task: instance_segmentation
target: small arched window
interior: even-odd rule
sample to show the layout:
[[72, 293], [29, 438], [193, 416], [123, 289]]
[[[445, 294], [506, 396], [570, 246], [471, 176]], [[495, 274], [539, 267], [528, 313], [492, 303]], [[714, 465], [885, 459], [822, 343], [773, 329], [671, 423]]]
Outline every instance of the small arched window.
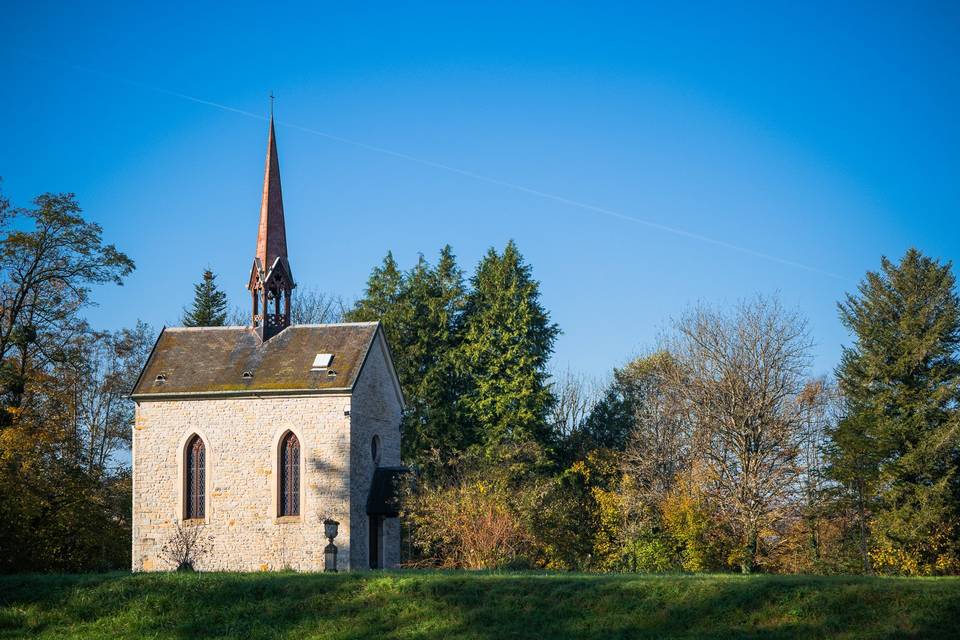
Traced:
[[201, 519], [205, 517], [205, 447], [203, 441], [198, 435], [194, 435], [188, 442], [186, 449], [186, 500], [185, 519]]
[[380, 439], [378, 435], [374, 435], [371, 441], [371, 456], [373, 461], [375, 465], [379, 465], [380, 459]]
[[279, 475], [280, 487], [279, 516], [298, 516], [300, 511], [299, 495], [300, 491], [300, 444], [294, 433], [288, 432], [281, 441], [279, 461], [280, 471]]

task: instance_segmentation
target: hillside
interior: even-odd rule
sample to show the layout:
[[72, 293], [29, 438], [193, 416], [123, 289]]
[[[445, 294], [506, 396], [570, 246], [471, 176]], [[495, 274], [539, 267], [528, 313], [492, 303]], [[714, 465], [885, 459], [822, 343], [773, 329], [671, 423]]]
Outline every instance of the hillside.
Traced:
[[335, 574], [123, 574], [64, 576], [0, 576], [0, 638], [38, 637], [43, 638], [287, 638], [469, 638], [499, 640], [511, 638], [747, 638], [955, 638], [960, 617], [960, 579], [761, 576], [660, 576], [515, 573], [477, 574], [434, 572]]

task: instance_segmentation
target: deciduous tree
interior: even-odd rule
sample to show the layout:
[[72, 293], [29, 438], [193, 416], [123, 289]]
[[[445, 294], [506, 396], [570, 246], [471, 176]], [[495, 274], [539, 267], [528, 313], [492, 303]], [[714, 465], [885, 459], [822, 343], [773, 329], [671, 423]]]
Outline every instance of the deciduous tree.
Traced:
[[43, 194], [35, 199], [33, 208], [12, 208], [4, 201], [0, 215], [3, 237], [0, 242], [0, 379], [4, 408], [0, 423], [9, 425], [21, 402], [31, 369], [40, 368], [58, 357], [69, 340], [86, 328], [76, 313], [89, 303], [90, 289], [94, 285], [112, 282], [119, 285], [134, 268], [133, 261], [113, 246], [102, 242], [100, 225], [82, 219], [80, 208], [73, 194]]
[[669, 351], [675, 360], [673, 388], [684, 399], [685, 409], [695, 427], [692, 456], [704, 466], [703, 490], [723, 522], [728, 523], [739, 542], [739, 567], [745, 574], [755, 569], [764, 534], [778, 524], [795, 505], [804, 439], [804, 406], [798, 399], [806, 379], [810, 347], [805, 321], [796, 314], [783, 309], [776, 299], [759, 298], [739, 304], [733, 313], [724, 313], [701, 307], [683, 316], [676, 326], [677, 334], [669, 343]]
[[0, 571], [70, 571], [117, 567], [129, 561], [129, 473], [107, 463], [126, 439], [128, 408], [123, 406], [129, 372], [137, 367], [136, 338], [92, 333], [78, 312], [90, 303], [91, 286], [111, 282], [118, 284], [133, 270], [133, 262], [113, 246], [102, 243], [100, 226], [85, 220], [72, 194], [45, 194], [35, 199], [33, 208], [12, 209], [4, 202], [0, 208], [3, 235], [0, 246], [0, 379], [3, 407], [0, 416]]

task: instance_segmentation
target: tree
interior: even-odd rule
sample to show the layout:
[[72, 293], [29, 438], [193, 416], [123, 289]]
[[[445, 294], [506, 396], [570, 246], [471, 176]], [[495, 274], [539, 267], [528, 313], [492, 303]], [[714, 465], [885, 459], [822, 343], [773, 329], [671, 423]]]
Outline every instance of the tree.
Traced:
[[587, 422], [588, 439], [592, 447], [609, 447], [617, 452], [619, 482], [603, 488], [605, 493], [595, 492], [603, 507], [601, 520], [610, 541], [596, 550], [606, 568], [636, 571], [659, 571], [715, 568], [705, 535], [712, 523], [697, 497], [690, 471], [690, 454], [692, 447], [692, 429], [681, 398], [673, 386], [676, 363], [669, 352], [660, 351], [634, 360], [616, 370], [603, 398], [596, 406]]
[[112, 245], [103, 244], [100, 226], [84, 220], [73, 194], [46, 194], [34, 199], [34, 208], [12, 208], [0, 198], [0, 223], [3, 235], [0, 245], [0, 403], [0, 571], [70, 571], [115, 568], [129, 562], [129, 473], [107, 464], [115, 450], [123, 445], [128, 425], [124, 424], [127, 371], [138, 367], [133, 348], [126, 350], [127, 340], [93, 333], [78, 313], [89, 303], [91, 286], [111, 282], [118, 284], [135, 268], [132, 261]]
[[669, 353], [662, 351], [634, 360], [621, 370], [615, 371], [615, 381], [626, 404], [630, 409], [631, 428], [618, 438], [625, 450], [622, 467], [624, 472], [632, 481], [632, 497], [641, 503], [634, 506], [636, 511], [657, 510], [689, 467], [693, 431], [684, 409], [680, 390], [670, 384], [677, 379], [676, 363]]
[[430, 465], [435, 471], [416, 482], [403, 484], [403, 519], [408, 524], [411, 541], [417, 552], [417, 558], [408, 563], [413, 565], [468, 569], [495, 569], [528, 564], [532, 540], [522, 516], [522, 497], [502, 468], [490, 468], [483, 459], [470, 453]]
[[[66, 387], [66, 391], [73, 399], [71, 421], [76, 443], [73, 460], [95, 476], [107, 474], [116, 462], [113, 458], [117, 452], [130, 446], [132, 425], [134, 421], [134, 406], [128, 397], [147, 359], [154, 340], [152, 327], [139, 321], [134, 328], [115, 331], [90, 331], [80, 335], [72, 342], [66, 362], [58, 363], [53, 370], [53, 377]], [[51, 406], [45, 413], [49, 415], [54, 410]]]
[[557, 331], [540, 304], [538, 286], [512, 241], [501, 256], [491, 250], [477, 268], [468, 293], [451, 247], [445, 246], [435, 267], [422, 257], [410, 271], [402, 272], [390, 252], [369, 277], [365, 294], [346, 315], [347, 321], [381, 321], [393, 352], [395, 366], [407, 399], [408, 410], [404, 420], [404, 459], [424, 466], [479, 444], [491, 452], [510, 440], [531, 439], [544, 446], [549, 442], [548, 412], [553, 402], [547, 382], [546, 366]]
[[472, 433], [461, 416], [459, 400], [464, 385], [454, 358], [460, 340], [459, 323], [464, 304], [463, 276], [451, 248], [447, 246], [442, 249], [436, 267], [422, 257], [411, 270], [402, 273], [390, 253], [370, 276], [365, 294], [345, 317], [351, 321], [381, 321], [392, 349], [395, 366], [406, 397], [407, 411], [404, 417], [403, 457], [406, 461], [423, 466], [463, 451], [474, 441]]
[[399, 304], [404, 282], [404, 277], [391, 252], [388, 252], [379, 267], [375, 267], [368, 279], [364, 296], [355, 303], [354, 308], [346, 314], [345, 320], [349, 322], [376, 321], [383, 322], [389, 343], [393, 345], [400, 336], [402, 311]]
[[849, 504], [837, 499], [837, 486], [828, 476], [831, 434], [836, 433], [840, 400], [836, 386], [827, 378], [815, 378], [806, 383], [798, 398], [801, 408], [803, 436], [800, 462], [798, 518], [786, 527], [790, 533], [783, 541], [780, 561], [782, 569], [801, 573], [848, 572], [854, 567], [848, 543], [850, 527]]
[[837, 484], [835, 490], [838, 505], [848, 506], [853, 513], [856, 529], [855, 533], [861, 572], [868, 574], [874, 573], [869, 553], [870, 541], [870, 522], [877, 505], [877, 490], [879, 474], [880, 456], [872, 437], [872, 430], [866, 426], [865, 416], [861, 414], [844, 417], [830, 432], [826, 450], [828, 458], [827, 475]]
[[77, 312], [89, 303], [90, 286], [111, 282], [119, 285], [134, 268], [134, 262], [112, 245], [103, 245], [100, 225], [84, 220], [73, 193], [40, 195], [34, 201], [35, 208], [10, 208], [8, 201], [0, 201], [0, 222], [4, 236], [0, 244], [0, 382], [5, 410], [0, 417], [0, 426], [9, 424], [22, 399], [31, 368], [41, 367], [59, 356], [66, 341], [86, 327], [77, 317]]
[[766, 533], [776, 526], [793, 507], [801, 469], [800, 459], [804, 435], [804, 404], [797, 400], [804, 386], [810, 346], [805, 323], [798, 315], [785, 311], [775, 299], [758, 298], [740, 304], [731, 315], [700, 307], [684, 316], [676, 325], [677, 335], [668, 343], [671, 356], [676, 360], [671, 385], [682, 400], [694, 426], [693, 455], [695, 464], [702, 465], [705, 476], [701, 489], [738, 541], [738, 564], [744, 574], [754, 570]]
[[547, 364], [560, 330], [540, 303], [539, 283], [533, 279], [531, 267], [525, 263], [515, 244], [511, 240], [500, 255], [491, 248], [476, 269], [466, 301], [462, 322], [462, 342], [456, 356], [468, 386], [462, 401], [465, 413], [478, 433], [481, 446], [491, 456], [504, 445], [533, 442], [545, 448], [552, 445], [549, 430], [549, 412], [554, 400], [547, 382]]
[[[319, 324], [326, 324], [343, 322], [348, 306], [340, 296], [326, 293], [315, 288], [309, 288], [301, 290], [299, 286], [291, 297], [291, 324], [296, 325]], [[249, 326], [251, 322], [251, 313], [249, 305], [239, 306], [235, 305], [230, 309], [226, 321], [231, 326]]]
[[[291, 298], [291, 323], [295, 325], [338, 323], [342, 321], [345, 311], [345, 304], [342, 298], [311, 288], [302, 291], [298, 289]], [[245, 318], [243, 324], [247, 323]]]
[[575, 461], [584, 457], [595, 443], [588, 433], [588, 421], [596, 410], [600, 401], [593, 385], [582, 375], [568, 369], [562, 373], [553, 375], [550, 388], [555, 401], [549, 412], [550, 426], [553, 440], [557, 442], [560, 455], [565, 465], [571, 464]]
[[849, 294], [839, 306], [841, 322], [854, 334], [854, 345], [845, 348], [836, 374], [845, 402], [845, 418], [833, 436], [833, 473], [850, 490], [860, 504], [860, 521], [864, 524], [868, 509], [875, 509], [871, 524], [872, 549], [876, 566], [884, 570], [911, 573], [942, 573], [960, 570], [960, 472], [960, 422], [957, 415], [960, 370], [957, 349], [960, 338], [960, 307], [950, 263], [943, 264], [910, 248], [897, 265], [883, 257], [880, 271], [867, 273], [856, 294]]
[[568, 369], [564, 372], [552, 375], [551, 390], [555, 400], [550, 412], [550, 423], [556, 439], [561, 440], [571, 438], [584, 428], [584, 424], [596, 402], [590, 383], [581, 375]]
[[448, 456], [465, 451], [476, 439], [462, 415], [460, 399], [465, 383], [458, 370], [455, 358], [460, 341], [459, 324], [465, 301], [463, 277], [449, 244], [442, 249], [436, 267], [432, 266], [421, 258], [416, 266], [408, 273], [402, 295], [403, 306], [407, 313], [405, 325], [407, 338], [402, 347], [406, 363], [409, 394], [408, 411], [404, 419], [404, 455], [415, 464], [427, 462], [426, 451], [437, 450]]
[[538, 473], [528, 480], [522, 490], [534, 496], [534, 502], [524, 511], [536, 546], [536, 559], [539, 566], [552, 569], [583, 570], [597, 567], [610, 555], [615, 545], [606, 544], [609, 538], [616, 537], [604, 521], [604, 499], [616, 488], [617, 466], [615, 459], [607, 450], [594, 450], [556, 474]]
[[592, 447], [602, 447], [623, 451], [632, 446], [636, 447], [636, 439], [649, 437], [657, 440], [668, 435], [672, 439], [676, 439], [679, 417], [676, 411], [676, 400], [670, 396], [666, 373], [674, 364], [669, 353], [662, 351], [648, 356], [635, 359], [622, 368], [614, 369], [612, 378], [601, 398], [593, 407], [584, 424], [584, 437]]
[[194, 285], [195, 295], [192, 306], [189, 310], [185, 309], [181, 324], [187, 327], [223, 326], [227, 318], [227, 297], [225, 293], [219, 290], [215, 282], [216, 275], [210, 269], [206, 269], [203, 274], [202, 281]]

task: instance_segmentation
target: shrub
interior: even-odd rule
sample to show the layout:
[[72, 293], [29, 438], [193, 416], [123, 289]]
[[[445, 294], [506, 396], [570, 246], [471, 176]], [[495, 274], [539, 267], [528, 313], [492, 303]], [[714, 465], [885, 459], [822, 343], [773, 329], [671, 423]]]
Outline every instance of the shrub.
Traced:
[[174, 522], [174, 530], [162, 547], [159, 554], [161, 558], [165, 559], [178, 571], [195, 571], [197, 561], [211, 550], [213, 541], [212, 537], [204, 531], [203, 525]]

